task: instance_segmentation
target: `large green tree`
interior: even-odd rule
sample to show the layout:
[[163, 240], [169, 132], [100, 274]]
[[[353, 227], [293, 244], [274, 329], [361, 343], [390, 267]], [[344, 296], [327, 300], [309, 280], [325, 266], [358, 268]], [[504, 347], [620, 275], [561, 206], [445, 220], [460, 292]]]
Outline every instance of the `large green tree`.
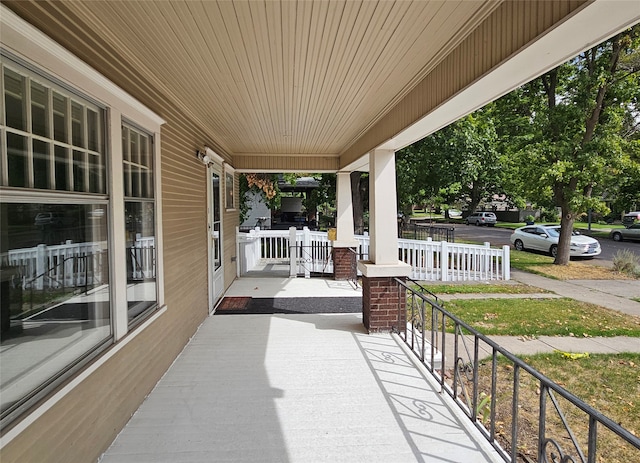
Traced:
[[494, 194], [501, 192], [501, 166], [500, 155], [496, 148], [496, 133], [493, 122], [487, 111], [479, 110], [398, 152], [396, 158], [400, 209], [404, 210], [412, 204], [432, 204], [436, 202], [451, 203], [458, 200], [466, 200], [471, 210], [475, 209], [481, 201], [489, 199]]
[[613, 186], [626, 169], [631, 173], [634, 164], [630, 156], [632, 140], [624, 135], [625, 123], [638, 118], [637, 101], [640, 90], [638, 50], [640, 26], [636, 26], [582, 53], [572, 60], [546, 73], [496, 104], [510, 115], [504, 118], [503, 129], [513, 142], [510, 150], [513, 173], [519, 180], [522, 195], [540, 203], [551, 202], [562, 210], [561, 223], [562, 227], [555, 264], [568, 264], [571, 233], [576, 217], [585, 210], [603, 210], [602, 194]]

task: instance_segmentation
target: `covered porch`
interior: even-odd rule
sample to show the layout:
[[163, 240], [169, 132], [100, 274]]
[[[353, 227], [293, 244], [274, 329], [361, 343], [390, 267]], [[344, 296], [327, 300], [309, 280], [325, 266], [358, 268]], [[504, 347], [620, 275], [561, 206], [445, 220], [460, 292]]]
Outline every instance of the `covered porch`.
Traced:
[[[20, 169], [5, 169], [0, 187], [11, 203], [44, 210], [55, 204], [101, 208], [109, 245], [110, 302], [105, 344], [91, 348], [76, 364], [60, 366], [0, 422], [0, 458], [4, 462], [92, 462], [110, 446], [102, 461], [427, 461], [482, 462], [489, 457], [457, 412], [423, 375], [391, 333], [386, 297], [410, 275], [412, 265], [399, 261], [394, 153], [640, 20], [635, 2], [596, 0], [532, 2], [506, 1], [298, 1], [249, 2], [212, 1], [121, 2], [2, 0], [2, 64], [11, 85], [2, 89], [20, 111], [2, 121], [2, 166], [20, 162]], [[367, 261], [359, 262], [366, 313], [207, 316], [237, 274], [235, 229], [239, 224], [239, 174], [257, 172], [337, 172], [337, 212], [333, 262], [351, 270], [355, 245], [349, 177], [351, 172], [368, 172], [373, 185], [369, 197], [371, 243]], [[128, 240], [127, 203], [148, 203], [152, 219], [156, 247], [155, 302], [148, 317], [129, 323], [126, 246]], [[88, 124], [75, 136], [79, 100], [82, 114], [103, 114], [97, 153], [86, 145]], [[149, 152], [144, 164], [122, 134], [136, 132]], [[153, 177], [148, 197], [130, 196], [139, 179]], [[102, 172], [101, 192], [89, 190], [87, 180], [91, 171]], [[74, 161], [77, 150], [97, 159], [97, 164]], [[46, 144], [47, 156], [34, 156], [34, 146]], [[50, 134], [38, 133], [41, 121], [48, 121]], [[54, 97], [64, 102], [65, 111], [54, 110]], [[35, 227], [33, 216], [15, 224]], [[57, 138], [53, 121], [67, 129]], [[35, 96], [44, 89], [48, 95], [44, 104]], [[20, 173], [12, 184], [6, 172]]]
[[[102, 463], [127, 462], [345, 462], [489, 462], [502, 460], [456, 406], [423, 369], [399, 338], [389, 333], [367, 334], [360, 313], [334, 313], [330, 314], [281, 314], [215, 315], [207, 318], [189, 343], [102, 458]], [[358, 298], [362, 295], [345, 282], [317, 279], [237, 279], [225, 295], [229, 297], [255, 296], [287, 298], [312, 297]]]

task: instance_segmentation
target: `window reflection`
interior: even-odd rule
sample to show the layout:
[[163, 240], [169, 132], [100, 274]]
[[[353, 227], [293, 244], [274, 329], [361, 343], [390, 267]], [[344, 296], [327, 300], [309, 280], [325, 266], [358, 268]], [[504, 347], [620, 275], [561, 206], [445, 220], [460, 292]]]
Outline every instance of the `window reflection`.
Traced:
[[105, 210], [105, 204], [50, 204], [0, 203], [0, 221], [2, 225], [0, 236], [0, 306], [1, 310], [0, 393], [3, 416], [27, 398], [31, 393], [49, 382], [111, 336], [107, 231], [107, 216], [96, 212]]
[[125, 211], [127, 243], [127, 296], [129, 312], [129, 321], [133, 320], [148, 309], [156, 305], [156, 263], [154, 213], [154, 202], [125, 201]]
[[155, 204], [153, 187], [152, 136], [128, 125], [122, 125], [123, 166], [125, 191], [126, 251], [127, 259], [127, 293], [129, 321], [132, 322], [151, 309], [157, 307], [155, 217]]
[[212, 220], [213, 220], [211, 233], [212, 235], [212, 240], [211, 251], [213, 254], [214, 271], [220, 268], [222, 263], [221, 260], [221, 223], [220, 213], [221, 211], [220, 200], [221, 192], [220, 177], [217, 173], [212, 173], [212, 203], [211, 205], [213, 214], [212, 215]]

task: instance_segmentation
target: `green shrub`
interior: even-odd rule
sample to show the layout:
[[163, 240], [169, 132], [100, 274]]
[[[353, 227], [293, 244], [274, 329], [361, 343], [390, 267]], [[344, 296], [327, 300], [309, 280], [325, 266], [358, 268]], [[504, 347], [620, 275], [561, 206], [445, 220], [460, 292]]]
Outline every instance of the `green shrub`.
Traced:
[[613, 258], [613, 269], [614, 271], [636, 277], [640, 276], [640, 256], [638, 256], [629, 250], [625, 249], [617, 252]]
[[556, 210], [544, 210], [541, 214], [540, 218], [542, 222], [551, 223], [559, 222], [560, 218]]

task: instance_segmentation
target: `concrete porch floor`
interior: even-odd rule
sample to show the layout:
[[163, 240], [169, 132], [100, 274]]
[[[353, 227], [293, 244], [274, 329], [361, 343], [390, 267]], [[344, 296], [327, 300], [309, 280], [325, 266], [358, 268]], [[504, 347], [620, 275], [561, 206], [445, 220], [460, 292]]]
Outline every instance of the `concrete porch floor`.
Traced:
[[[102, 463], [187, 462], [466, 462], [473, 463], [502, 461], [484, 440], [423, 374], [401, 343], [391, 334], [366, 335], [360, 314], [237, 315], [209, 317], [101, 459]], [[307, 288], [306, 297], [319, 293], [327, 296], [327, 287], [339, 282], [297, 279]], [[259, 288], [267, 282], [254, 281], [245, 288]]]
[[223, 295], [227, 297], [259, 297], [263, 298], [288, 297], [362, 297], [362, 288], [354, 286], [350, 281], [342, 281], [325, 278], [294, 278], [274, 275], [270, 277], [244, 277], [236, 279]]

